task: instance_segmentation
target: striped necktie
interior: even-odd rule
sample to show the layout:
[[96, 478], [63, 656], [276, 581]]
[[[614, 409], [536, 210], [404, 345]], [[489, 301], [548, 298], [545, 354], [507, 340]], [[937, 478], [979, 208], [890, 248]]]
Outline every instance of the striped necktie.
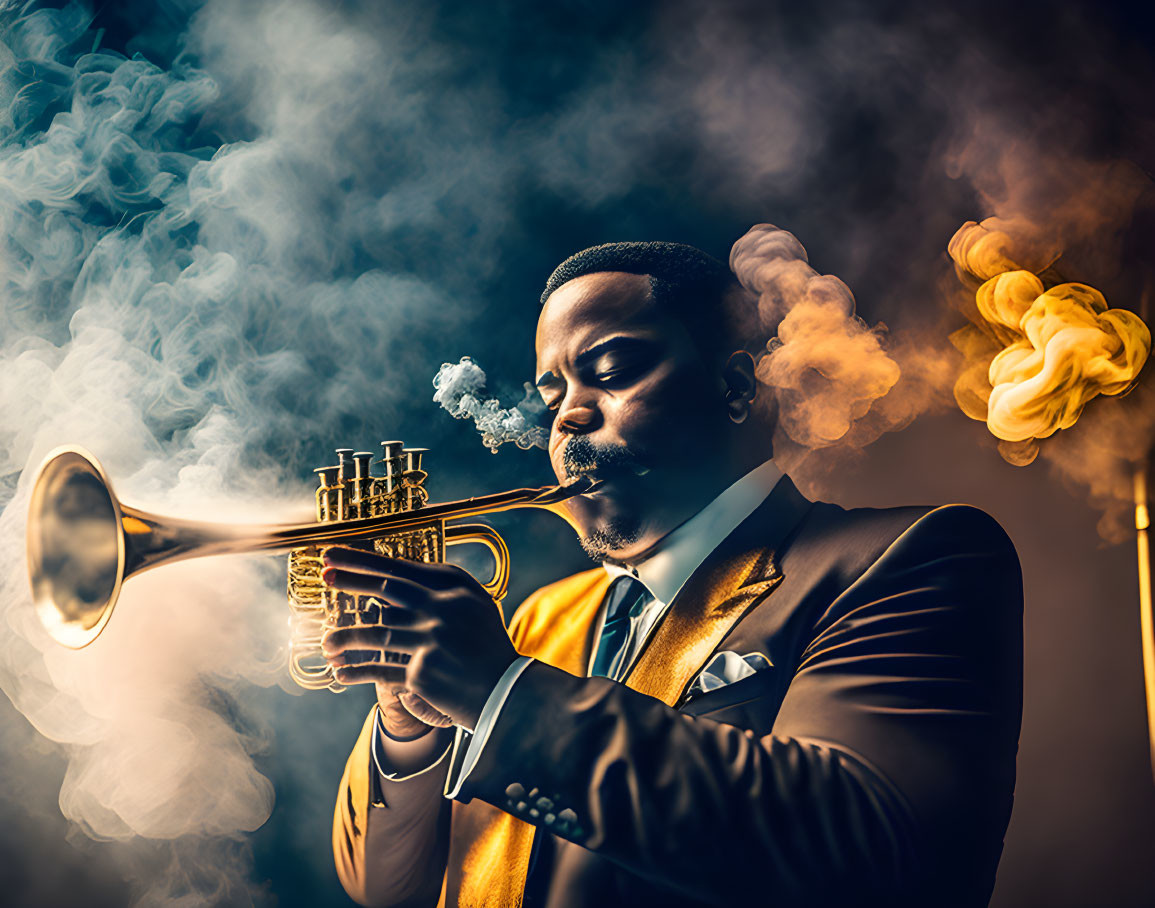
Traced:
[[610, 677], [616, 659], [628, 640], [631, 623], [631, 619], [640, 615], [646, 606], [653, 601], [653, 597], [639, 580], [625, 576], [616, 578], [607, 595], [606, 616], [590, 676]]

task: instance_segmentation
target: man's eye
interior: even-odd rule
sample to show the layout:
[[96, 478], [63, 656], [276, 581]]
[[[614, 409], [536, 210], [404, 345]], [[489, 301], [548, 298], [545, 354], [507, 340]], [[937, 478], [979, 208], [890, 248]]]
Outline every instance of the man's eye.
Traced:
[[646, 371], [646, 363], [634, 362], [599, 371], [595, 376], [598, 383], [605, 386], [614, 387], [619, 387], [629, 384], [641, 376]]

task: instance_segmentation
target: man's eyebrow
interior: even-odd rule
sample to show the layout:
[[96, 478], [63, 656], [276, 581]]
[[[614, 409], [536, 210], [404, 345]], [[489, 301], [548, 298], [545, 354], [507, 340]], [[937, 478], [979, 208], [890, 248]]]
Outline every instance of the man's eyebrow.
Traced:
[[608, 338], [587, 349], [575, 357], [575, 363], [579, 368], [596, 359], [605, 353], [620, 349], [649, 345], [650, 341], [643, 338], [619, 335]]
[[540, 388], [552, 385], [559, 382], [559, 378], [551, 371], [547, 370], [540, 376], [536, 379], [535, 383], [536, 387]]

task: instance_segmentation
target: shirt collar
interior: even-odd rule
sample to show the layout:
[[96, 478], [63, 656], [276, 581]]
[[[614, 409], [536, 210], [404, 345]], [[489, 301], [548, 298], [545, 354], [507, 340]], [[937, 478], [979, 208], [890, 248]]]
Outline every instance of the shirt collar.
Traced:
[[638, 579], [657, 600], [668, 605], [709, 554], [761, 504], [783, 475], [772, 460], [768, 460], [735, 482], [700, 511], [665, 537], [654, 552], [644, 560], [634, 565], [604, 562], [603, 567], [611, 577], [628, 576]]

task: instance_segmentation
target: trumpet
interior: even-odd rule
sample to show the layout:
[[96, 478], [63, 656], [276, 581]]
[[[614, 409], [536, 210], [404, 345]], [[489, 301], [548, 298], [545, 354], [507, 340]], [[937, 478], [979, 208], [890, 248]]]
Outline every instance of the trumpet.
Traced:
[[429, 503], [425, 488], [424, 449], [406, 448], [398, 441], [386, 441], [378, 461], [371, 452], [337, 449], [338, 464], [315, 470], [319, 483], [315, 493], [316, 523], [225, 525], [160, 516], [121, 503], [98, 460], [80, 447], [62, 447], [49, 454], [37, 473], [31, 496], [26, 538], [30, 586], [38, 616], [51, 636], [66, 647], [81, 648], [95, 640], [107, 625], [124, 582], [145, 571], [182, 560], [221, 554], [289, 550], [287, 586], [292, 632], [289, 650], [289, 672], [297, 683], [309, 689], [342, 690], [320, 650], [320, 640], [328, 628], [375, 623], [380, 605], [375, 599], [326, 590], [321, 578], [325, 546], [351, 544], [394, 557], [431, 562], [444, 560], [446, 546], [468, 543], [485, 545], [494, 558], [493, 576], [482, 585], [497, 602], [505, 595], [509, 574], [509, 550], [501, 536], [488, 525], [448, 522], [520, 508], [544, 509], [562, 515], [561, 503], [592, 489], [596, 483], [584, 475], [565, 485], [518, 489], [450, 502]]

